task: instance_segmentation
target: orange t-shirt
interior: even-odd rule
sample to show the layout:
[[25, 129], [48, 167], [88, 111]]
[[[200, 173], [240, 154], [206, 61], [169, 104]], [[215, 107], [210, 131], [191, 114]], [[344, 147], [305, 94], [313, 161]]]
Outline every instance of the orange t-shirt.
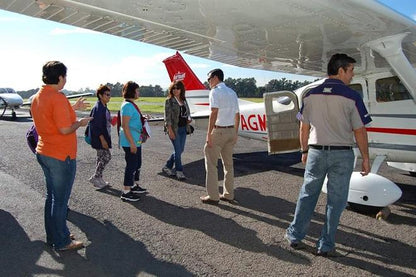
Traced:
[[70, 103], [64, 94], [58, 91], [53, 87], [45, 84], [39, 91], [33, 99], [31, 106], [31, 113], [39, 136], [36, 150], [39, 154], [57, 159], [63, 161], [69, 156], [71, 160], [76, 158], [77, 144], [76, 132], [64, 135], [58, 130], [61, 128], [70, 127], [76, 120], [76, 115]]

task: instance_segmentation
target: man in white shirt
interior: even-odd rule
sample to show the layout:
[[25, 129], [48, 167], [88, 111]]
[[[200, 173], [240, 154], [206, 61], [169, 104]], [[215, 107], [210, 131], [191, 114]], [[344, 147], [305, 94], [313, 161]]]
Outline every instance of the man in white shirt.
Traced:
[[[237, 141], [240, 116], [237, 94], [223, 83], [224, 75], [222, 69], [213, 69], [208, 74], [208, 82], [211, 89], [209, 96], [209, 100], [211, 112], [209, 119], [206, 141], [204, 148], [206, 175], [206, 182], [207, 196], [199, 197], [203, 203], [213, 204], [217, 204], [219, 200], [230, 201], [234, 201], [234, 174], [232, 154], [234, 146]], [[217, 166], [219, 156], [222, 160], [224, 173], [223, 194], [219, 195], [218, 188], [218, 171]]]

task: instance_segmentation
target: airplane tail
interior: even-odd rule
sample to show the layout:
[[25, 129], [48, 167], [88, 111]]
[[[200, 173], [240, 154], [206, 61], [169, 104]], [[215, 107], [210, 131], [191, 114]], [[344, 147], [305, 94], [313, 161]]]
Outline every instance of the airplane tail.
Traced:
[[[176, 54], [165, 59], [163, 62], [165, 65], [169, 75], [171, 81], [183, 81], [186, 91], [186, 98], [191, 110], [191, 113], [197, 116], [206, 117], [209, 113], [209, 91], [204, 85], [198, 78], [180, 54], [178, 51]], [[239, 99], [239, 105], [252, 104], [254, 102]]]
[[209, 112], [208, 111], [209, 102], [208, 104], [209, 91], [198, 78], [180, 54], [178, 51], [176, 54], [165, 59], [163, 62], [165, 65], [169, 75], [171, 81], [183, 81], [186, 91], [186, 98], [191, 110], [192, 114], [203, 111]]
[[205, 90], [207, 89], [191, 69], [180, 54], [178, 51], [176, 54], [163, 60], [169, 75], [171, 81], [182, 81], [184, 84], [186, 90]]

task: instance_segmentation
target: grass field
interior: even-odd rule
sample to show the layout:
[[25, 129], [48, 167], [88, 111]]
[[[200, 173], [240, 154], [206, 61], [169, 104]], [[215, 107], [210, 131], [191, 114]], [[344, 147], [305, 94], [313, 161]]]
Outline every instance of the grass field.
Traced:
[[[143, 113], [147, 113], [152, 114], [158, 113], [160, 114], [164, 112], [164, 107], [165, 97], [140, 97], [136, 102]], [[110, 101], [107, 105], [110, 111], [115, 112], [119, 110], [122, 102], [123, 102], [123, 97], [112, 97]], [[264, 102], [262, 98], [242, 98], [242, 99], [258, 103]], [[97, 101], [97, 97], [87, 97], [87, 101], [93, 105]], [[70, 100], [71, 102], [75, 102], [77, 100]]]

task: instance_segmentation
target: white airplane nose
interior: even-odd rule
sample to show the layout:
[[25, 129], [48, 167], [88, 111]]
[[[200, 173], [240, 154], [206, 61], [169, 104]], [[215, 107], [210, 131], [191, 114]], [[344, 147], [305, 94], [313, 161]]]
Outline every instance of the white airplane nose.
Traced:
[[[353, 172], [350, 182], [350, 186], [348, 198], [348, 202], [354, 203], [362, 205], [372, 206], [379, 207], [385, 207], [395, 202], [401, 197], [402, 193], [401, 189], [394, 183], [388, 179], [382, 176], [370, 172], [367, 176], [363, 176], [358, 172]], [[327, 180], [326, 178], [322, 190], [325, 193], [327, 193], [327, 188], [326, 186]]]

